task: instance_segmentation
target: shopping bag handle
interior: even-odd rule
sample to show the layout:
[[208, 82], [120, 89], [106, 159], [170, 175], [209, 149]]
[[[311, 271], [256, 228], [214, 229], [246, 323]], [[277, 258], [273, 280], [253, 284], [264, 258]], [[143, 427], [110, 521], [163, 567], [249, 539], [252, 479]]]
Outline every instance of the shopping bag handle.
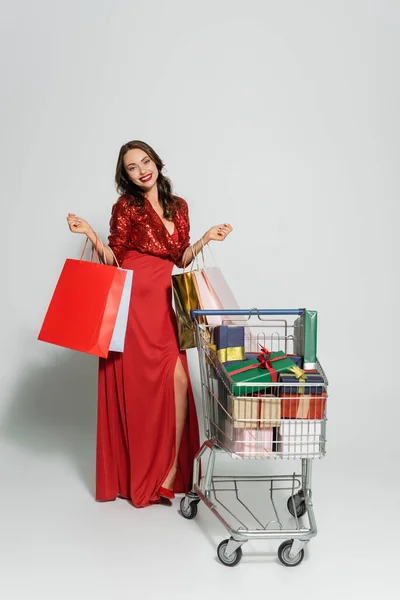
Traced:
[[[209, 244], [204, 245], [203, 238], [201, 238], [202, 248], [200, 252], [202, 257], [203, 267], [203, 269], [207, 267], [206, 263], [205, 254], [206, 247], [208, 251], [211, 256], [213, 264], [214, 267], [218, 267], [215, 257], [211, 249], [211, 242], [207, 243]], [[193, 266], [196, 260], [197, 271], [198, 270], [200, 270], [199, 266], [198, 255], [196, 257], [194, 254], [193, 245], [189, 246], [192, 250], [193, 259], [191, 265], [190, 271], [193, 271]], [[183, 267], [183, 269], [184, 273], [187, 268], [187, 266]]]
[[[194, 246], [190, 244], [190, 247], [192, 251], [192, 255], [193, 257], [191, 262], [190, 271], [188, 272], [192, 273], [194, 269], [193, 268], [195, 263], [196, 263], [197, 269], [198, 272], [200, 269], [199, 264], [198, 255], [195, 255], [194, 250]], [[203, 267], [205, 266], [204, 251], [204, 244], [202, 238], [201, 240], [202, 244], [202, 248], [200, 252], [202, 256], [203, 263]], [[183, 268], [183, 273], [185, 273], [189, 265], [185, 265]]]
[[[93, 261], [94, 252], [96, 252], [96, 264], [100, 264], [99, 258], [100, 254], [98, 248], [98, 244], [99, 238], [95, 232], [96, 241], [95, 248], [92, 244], [91, 256], [90, 257], [90, 262], [94, 262]], [[86, 250], [89, 239], [87, 236], [84, 246], [80, 259], [81, 262]], [[100, 240], [102, 246], [103, 256], [103, 261], [104, 265], [107, 265], [106, 257], [105, 252], [104, 243]], [[112, 249], [108, 246], [113, 256], [115, 261], [118, 268], [120, 268], [119, 263]]]
[[[96, 238], [96, 241], [95, 248], [92, 244], [92, 248], [90, 258], [90, 262], [93, 262], [93, 259], [94, 251], [96, 251], [96, 261], [99, 265], [99, 258], [98, 243], [98, 239], [97, 234], [95, 234]], [[89, 237], [86, 237], [86, 240], [79, 260], [82, 261], [84, 255], [89, 241]], [[105, 252], [104, 254], [104, 261], [105, 259]], [[104, 251], [104, 245], [103, 247], [103, 253]]]
[[297, 315], [301, 315], [305, 312], [306, 308], [290, 309], [261, 309], [254, 308], [250, 309], [243, 309], [211, 310], [201, 310], [195, 309], [191, 310], [191, 314], [192, 320], [202, 316], [249, 316], [276, 316]]
[[[206, 248], [211, 256], [214, 267], [218, 267], [215, 257], [211, 249], [211, 242], [205, 245], [204, 246], [203, 238], [201, 238], [202, 248], [200, 252], [202, 256], [203, 268], [206, 268], [205, 249]], [[197, 270], [200, 270], [199, 266], [198, 255], [196, 257], [194, 253], [193, 245], [191, 245], [192, 254], [193, 258], [191, 264], [190, 272], [194, 271], [193, 270], [193, 266], [196, 261]], [[183, 272], [185, 272], [189, 265], [183, 266]]]
[[[209, 242], [206, 246], [209, 253], [210, 253], [212, 260], [214, 264], [213, 266], [218, 267], [218, 266], [213, 253], [211, 249], [211, 242]], [[205, 262], [204, 260], [204, 256], [203, 258], [203, 262]], [[205, 264], [204, 266], [206, 266]], [[204, 246], [203, 247], [204, 249]]]

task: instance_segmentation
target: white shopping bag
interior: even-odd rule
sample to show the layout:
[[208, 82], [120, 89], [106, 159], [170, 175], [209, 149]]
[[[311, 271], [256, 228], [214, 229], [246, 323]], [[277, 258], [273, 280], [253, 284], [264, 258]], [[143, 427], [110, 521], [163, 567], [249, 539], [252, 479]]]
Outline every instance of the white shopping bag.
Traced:
[[[216, 266], [212, 266], [210, 267], [204, 267], [202, 271], [216, 295], [220, 303], [221, 307], [225, 310], [234, 310], [241, 309], [220, 268]], [[236, 319], [234, 315], [231, 317], [221, 317], [221, 324], [241, 326], [245, 326], [245, 340], [245, 346], [246, 350], [251, 350], [255, 351], [259, 350], [259, 345], [254, 346], [254, 334], [251, 327], [246, 326], [245, 325], [247, 319], [238, 316]]]
[[[200, 271], [192, 271], [195, 278], [197, 289], [200, 307], [201, 310], [222, 310], [223, 307], [205, 274], [204, 269]], [[208, 325], [217, 326], [222, 324], [222, 318], [218, 315], [208, 315], [206, 318]]]
[[215, 266], [204, 267], [203, 271], [205, 274], [224, 310], [233, 309], [238, 309], [240, 308], [220, 268]]
[[127, 326], [128, 315], [131, 295], [133, 272], [132, 270], [125, 269], [126, 273], [126, 277], [123, 291], [117, 317], [109, 350], [117, 352], [123, 352], [124, 348], [125, 338]]

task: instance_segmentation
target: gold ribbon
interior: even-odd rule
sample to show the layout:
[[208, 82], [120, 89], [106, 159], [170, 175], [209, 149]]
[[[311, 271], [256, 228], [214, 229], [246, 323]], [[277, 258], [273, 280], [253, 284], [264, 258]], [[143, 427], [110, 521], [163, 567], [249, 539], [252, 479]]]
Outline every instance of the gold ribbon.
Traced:
[[[302, 382], [306, 382], [307, 378], [307, 376], [303, 370], [295, 364], [294, 366], [287, 369], [289, 371], [293, 373], [296, 378], [297, 379]], [[304, 387], [299, 387], [298, 392], [300, 394], [304, 394]]]
[[311, 395], [302, 395], [299, 399], [299, 405], [298, 403], [296, 418], [299, 419], [305, 419], [308, 417], [310, 408]]
[[223, 349], [217, 350], [217, 355], [219, 359], [223, 364], [228, 361], [232, 361], [239, 360], [237, 361], [245, 360], [246, 356], [245, 355], [244, 347], [229, 347]]
[[210, 356], [206, 356], [206, 362], [211, 365], [213, 365], [213, 352], [216, 352], [216, 345], [210, 343], [208, 344], [210, 351], [211, 349]]

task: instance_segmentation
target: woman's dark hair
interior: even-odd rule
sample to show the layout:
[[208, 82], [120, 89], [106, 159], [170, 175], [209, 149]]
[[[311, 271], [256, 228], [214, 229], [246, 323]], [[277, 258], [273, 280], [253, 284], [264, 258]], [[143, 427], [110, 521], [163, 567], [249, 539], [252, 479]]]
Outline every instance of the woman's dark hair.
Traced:
[[159, 201], [164, 210], [164, 218], [171, 220], [174, 218], [176, 211], [180, 205], [179, 200], [172, 195], [172, 186], [170, 181], [162, 172], [164, 164], [158, 154], [149, 145], [142, 141], [135, 140], [127, 143], [122, 146], [119, 153], [116, 169], [115, 179], [117, 190], [121, 195], [129, 197], [129, 204], [139, 207], [144, 208], [145, 202], [145, 195], [142, 189], [136, 185], [129, 177], [126, 171], [123, 160], [126, 153], [130, 150], [135, 149], [139, 149], [146, 153], [152, 161], [156, 164], [158, 172], [157, 184]]

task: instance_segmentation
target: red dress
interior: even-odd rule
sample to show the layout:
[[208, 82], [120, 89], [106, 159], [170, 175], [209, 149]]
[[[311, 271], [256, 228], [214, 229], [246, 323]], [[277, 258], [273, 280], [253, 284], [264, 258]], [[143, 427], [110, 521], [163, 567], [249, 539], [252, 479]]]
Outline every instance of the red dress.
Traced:
[[122, 267], [133, 270], [133, 282], [124, 353], [110, 352], [108, 359], [100, 359], [99, 368], [96, 485], [96, 499], [102, 501], [115, 499], [118, 495], [130, 499], [136, 507], [143, 507], [159, 501], [158, 491], [174, 463], [176, 442], [174, 376], [176, 362], [180, 359], [188, 377], [188, 412], [179, 452], [178, 471], [174, 487], [174, 492], [188, 492], [191, 487], [193, 460], [199, 446], [198, 424], [194, 400], [189, 378], [186, 353], [179, 350], [175, 316], [172, 306], [171, 274], [174, 264], [181, 267], [183, 251], [189, 246], [189, 222], [187, 204], [183, 199], [174, 219], [174, 234], [170, 235], [161, 219], [147, 200], [144, 209], [129, 206], [127, 198], [121, 197], [113, 207], [110, 228], [109, 244]]

